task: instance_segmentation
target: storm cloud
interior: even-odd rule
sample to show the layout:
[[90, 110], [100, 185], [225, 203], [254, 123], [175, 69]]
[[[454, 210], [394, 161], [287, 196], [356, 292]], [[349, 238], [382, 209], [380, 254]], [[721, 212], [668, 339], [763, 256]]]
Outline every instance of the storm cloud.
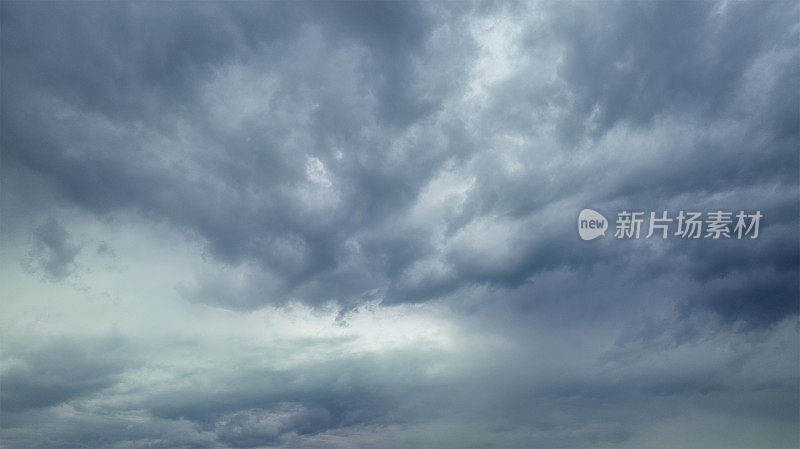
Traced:
[[[795, 2], [663, 2], [596, 3], [224, 2], [185, 3], [3, 2], [0, 6], [1, 241], [2, 347], [0, 438], [8, 447], [521, 447], [797, 447], [800, 421], [798, 307], [800, 296], [800, 118], [798, 6]], [[619, 211], [761, 211], [758, 239], [615, 239], [614, 219]], [[583, 207], [597, 210], [611, 221], [607, 236], [587, 243], [576, 235], [576, 218]]]

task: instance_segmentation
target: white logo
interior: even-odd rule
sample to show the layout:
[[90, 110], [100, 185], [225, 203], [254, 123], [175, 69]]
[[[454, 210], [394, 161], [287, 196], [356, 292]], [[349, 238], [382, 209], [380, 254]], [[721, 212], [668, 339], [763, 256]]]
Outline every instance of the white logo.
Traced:
[[592, 240], [604, 234], [608, 227], [608, 222], [603, 215], [591, 209], [583, 209], [580, 213], [578, 219], [578, 231], [582, 240]]
[[[748, 237], [752, 239], [758, 238], [760, 222], [764, 216], [759, 209], [752, 213], [741, 210], [734, 215], [733, 211], [718, 210], [705, 213], [705, 221], [702, 212], [680, 210], [677, 215], [662, 210], [658, 215], [655, 211], [648, 212], [623, 210], [617, 214], [614, 236], [618, 239], [646, 239], [657, 238], [666, 239], [670, 237], [684, 239], [741, 240]], [[578, 231], [582, 240], [592, 240], [606, 233], [609, 223], [603, 215], [591, 209], [583, 209], [578, 216]]]

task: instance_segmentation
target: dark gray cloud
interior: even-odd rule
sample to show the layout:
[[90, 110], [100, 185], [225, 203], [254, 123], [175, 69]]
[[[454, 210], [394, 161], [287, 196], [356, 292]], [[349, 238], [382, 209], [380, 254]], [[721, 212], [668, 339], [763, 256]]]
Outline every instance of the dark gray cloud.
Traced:
[[[17, 5], [7, 5], [7, 33], [20, 37], [9, 44], [6, 80], [9, 90], [25, 97], [6, 101], [18, 113], [4, 114], [5, 146], [11, 171], [19, 169], [45, 175], [64, 198], [103, 215], [128, 208], [165, 218], [198, 234], [216, 256], [233, 263], [253, 257], [278, 274], [289, 289], [336, 268], [342, 256], [344, 239], [407, 206], [448, 153], [428, 144], [436, 135], [415, 136], [397, 152], [399, 133], [395, 121], [407, 126], [421, 119], [452, 85], [434, 80], [442, 86], [419, 93], [426, 57], [424, 43], [432, 22], [420, 8], [404, 4], [331, 5], [306, 16], [304, 4], [294, 10], [254, 11], [268, 17], [304, 16], [296, 27], [310, 29], [304, 36], [293, 33], [263, 34], [269, 24], [237, 20], [253, 11], [194, 8], [155, 21], [150, 15], [161, 15], [141, 6], [121, 4], [105, 8], [75, 7], [61, 14], [42, 5], [17, 11]], [[265, 73], [277, 78], [275, 98], [257, 123], [244, 123], [231, 131], [207, 123], [214, 120], [201, 99], [213, 76], [212, 65], [223, 65], [242, 57], [256, 67], [253, 77]], [[299, 203], [298, 192], [309, 161], [302, 151], [326, 165], [338, 182], [340, 200], [321, 215]], [[171, 149], [149, 149], [142, 146], [144, 134], [163, 133], [168, 140], [176, 137], [178, 121], [197, 126], [199, 143], [211, 149], [187, 148], [202, 175], [194, 176], [160, 158]], [[64, 20], [64, 27], [81, 28], [70, 40], [28, 33], [40, 19], [51, 21]], [[65, 79], [49, 77], [38, 82], [21, 72], [28, 65], [63, 74]], [[56, 121], [41, 113], [56, 102], [78, 114]], [[99, 52], [83, 52], [84, 46], [95, 46], [116, 22], [122, 22], [110, 42]], [[208, 28], [234, 30], [198, 41]], [[337, 165], [332, 146], [343, 146], [346, 157]], [[287, 264], [286, 255], [264, 247], [284, 246], [294, 259]], [[51, 51], [64, 60], [61, 68], [52, 67]], [[222, 83], [218, 96], [237, 86]], [[114, 84], [116, 62], [124, 76]], [[394, 152], [401, 158], [396, 163], [384, 160]], [[144, 47], [131, 59], [131, 46]], [[93, 124], [83, 120], [85, 113], [96, 118]], [[309, 124], [297, 118], [310, 112]], [[77, 11], [83, 8], [92, 10], [85, 17]], [[72, 95], [92, 103], [74, 102]], [[307, 135], [295, 143], [297, 133]]]
[[32, 272], [39, 272], [47, 279], [55, 281], [62, 280], [74, 272], [78, 268], [76, 258], [82, 250], [82, 246], [74, 241], [71, 235], [55, 219], [51, 219], [33, 231], [33, 243], [28, 256], [23, 262], [24, 266]]
[[[0, 272], [7, 293], [2, 404], [4, 444], [28, 447], [563, 447], [796, 446], [800, 241], [797, 234], [800, 154], [798, 7], [794, 2], [457, 3], [371, 2], [174, 3], [6, 2], [1, 4], [2, 245], [9, 255]], [[612, 238], [615, 213], [622, 211], [762, 211], [759, 239], [622, 241]], [[578, 239], [574, 221], [585, 206], [613, 220], [608, 236], [588, 243]], [[82, 286], [58, 282], [80, 273]], [[282, 327], [273, 314], [297, 325]]]
[[3, 370], [2, 413], [15, 413], [58, 405], [80, 397], [95, 394], [115, 384], [131, 359], [121, 355], [126, 349], [124, 340], [117, 338], [109, 338], [102, 340], [85, 340], [72, 338], [64, 340], [49, 342], [25, 352], [16, 344], [6, 357]]
[[[409, 105], [415, 101], [441, 102], [456, 85], [432, 83], [424, 65], [442, 64], [427, 38], [436, 24], [432, 15], [406, 4], [332, 5], [308, 15], [304, 4], [291, 9], [280, 3], [257, 11], [211, 7], [172, 13], [152, 24], [148, 7], [121, 4], [106, 8], [89, 8], [93, 14], [116, 19], [67, 21], [80, 8], [67, 8], [63, 20], [82, 31], [70, 40], [52, 38], [62, 56], [77, 53], [57, 71], [92, 86], [115, 76], [99, 71], [117, 57], [131, 67], [118, 90], [138, 103], [142, 86], [162, 88], [170, 94], [151, 99], [158, 111], [134, 103], [135, 123], [154, 115], [163, 116], [156, 128], [173, 146], [176, 122], [204, 123], [196, 138], [210, 149], [186, 148], [175, 162], [160, 161], [158, 154], [172, 149], [148, 149], [147, 129], [130, 128], [103, 105], [74, 103], [65, 86], [47, 79], [27, 88], [54, 92], [51, 96], [96, 118], [98, 123], [54, 122], [35, 112], [53, 103], [35, 104], [31, 94], [14, 109], [35, 108], [22, 123], [22, 114], [5, 114], [10, 165], [46, 175], [68, 199], [103, 214], [129, 208], [174, 222], [206, 240], [213, 254], [232, 264], [254, 258], [277, 277], [276, 291], [285, 294], [306, 285], [295, 297], [324, 299], [317, 290], [340, 300], [389, 284], [393, 297], [423, 300], [456, 286], [490, 279], [467, 259], [481, 256], [451, 252], [455, 275], [405, 290], [393, 279], [433, 249], [431, 233], [388, 224], [410, 207], [443, 162], [490, 143], [480, 133], [492, 129], [537, 130], [533, 115], [520, 122], [504, 113], [483, 116], [478, 133], [464, 133], [448, 114], [431, 115], [427, 107]], [[720, 127], [760, 126], [753, 136], [706, 135], [692, 123], [679, 124], [692, 138], [660, 141], [641, 164], [619, 164], [602, 173], [566, 165], [558, 180], [507, 177], [501, 162], [479, 154], [464, 168], [477, 178], [462, 212], [451, 219], [450, 233], [478, 217], [499, 213], [523, 219], [561, 198], [593, 191], [591, 202], [626, 199], [637, 204], [659, 204], [679, 194], [703, 195], [736, 185], [742, 187], [792, 179], [797, 161], [796, 136], [770, 130], [747, 118], [771, 113], [772, 103], [762, 102], [760, 109], [738, 101], [748, 69], [783, 42], [781, 2], [754, 14], [741, 4], [715, 15], [715, 5], [654, 5], [635, 9], [620, 4], [597, 16], [578, 7], [566, 17], [554, 12], [554, 33], [545, 42], [565, 42], [566, 54], [557, 67], [561, 82], [542, 85], [522, 82], [529, 65], [497, 88], [496, 109], [518, 108], [512, 96], [534, 99], [529, 109], [536, 111], [570, 97], [573, 104], [559, 109], [564, 118], [592, 128], [563, 135], [552, 145], [567, 145], [581, 134], [596, 140], [621, 121], [639, 129], [657, 115], [683, 115]], [[258, 125], [245, 123], [233, 133], [216, 123], [201, 98], [214, 72], [209, 68], [238, 58], [277, 78], [275, 94]], [[319, 164], [336, 183], [338, 199], [322, 211], [303, 208], [299, 183], [311, 162]], [[46, 35], [28, 39], [22, 30], [10, 47], [9, 81], [23, 92], [35, 79], [15, 73], [26, 65], [45, 65], [34, 60], [46, 52], [22, 46], [44, 46]], [[546, 264], [540, 260], [565, 251], [539, 247], [558, 244], [553, 237], [510, 260], [500, 260], [503, 282], [517, 282]], [[111, 44], [95, 55], [77, 50], [82, 39], [88, 41], [116, 20], [126, 23], [110, 43], [121, 47], [144, 46], [139, 62]], [[349, 238], [363, 244], [359, 256], [381, 279], [366, 284], [343, 266]], [[8, 33], [29, 28], [39, 16], [56, 21], [60, 15], [41, 7], [18, 12], [9, 4]], [[285, 17], [283, 28], [272, 33], [268, 22], [257, 25], [239, 18], [250, 14]], [[302, 28], [320, 29], [321, 43], [312, 43], [307, 55], [297, 51], [305, 43]], [[781, 77], [754, 94], [771, 97], [792, 81]], [[205, 37], [214, 43], [188, 39], [205, 27], [236, 30]], [[738, 16], [754, 15], [752, 36], [739, 36]], [[166, 33], [167, 48], [149, 52], [151, 35]], [[315, 105], [308, 124], [300, 123], [288, 112], [301, 113], [309, 102]], [[535, 55], [540, 27], [534, 27], [524, 42]], [[144, 33], [143, 26], [165, 26], [164, 20], [179, 23], [162, 32]], [[93, 94], [122, 106], [117, 97], [93, 86]], [[401, 130], [427, 118], [429, 131]], [[299, 148], [291, 141], [295, 132], [311, 134]], [[522, 148], [523, 156], [535, 165], [536, 147]], [[615, 29], [598, 40], [590, 32], [595, 27]], [[472, 46], [464, 44], [454, 48], [469, 60]], [[325, 48], [343, 48], [337, 58]], [[433, 98], [413, 87], [422, 83]], [[386, 117], [386, 110], [409, 117]], [[614, 145], [611, 138], [595, 150]], [[184, 111], [172, 111], [176, 104], [185, 104]], [[557, 119], [557, 127], [575, 127]], [[177, 171], [181, 159], [191, 165]], [[332, 292], [330, 284], [347, 288]], [[749, 43], [740, 52], [739, 40]]]
[[[778, 46], [792, 48], [791, 39], [786, 32], [795, 20], [787, 11], [787, 3], [774, 2], [766, 4], [744, 3], [725, 5], [698, 2], [684, 5], [665, 2], [660, 2], [632, 9], [624, 3], [616, 3], [601, 11], [591, 8], [578, 7], [563, 15], [556, 29], [566, 36], [565, 56], [560, 72], [575, 94], [574, 106], [567, 111], [567, 121], [560, 123], [564, 130], [588, 131], [580, 128], [597, 107], [594, 134], [604, 133], [621, 120], [638, 126], [649, 125], [658, 114], [698, 113], [705, 119], [718, 120], [731, 110], [742, 81], [753, 63]], [[797, 111], [792, 108], [784, 108], [778, 114], [789, 114], [784, 120], [797, 122]], [[746, 19], [748, 26], [740, 26]], [[786, 95], [798, 95], [787, 91]]]

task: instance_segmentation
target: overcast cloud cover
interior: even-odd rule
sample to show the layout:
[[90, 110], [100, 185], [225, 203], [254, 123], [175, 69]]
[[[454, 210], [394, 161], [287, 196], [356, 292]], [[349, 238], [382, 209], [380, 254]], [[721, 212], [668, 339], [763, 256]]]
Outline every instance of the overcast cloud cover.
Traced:
[[[800, 8], [797, 2], [351, 3], [3, 2], [1, 6], [2, 201], [0, 211], [0, 442], [7, 448], [252, 448], [798, 447], [800, 443], [800, 345], [799, 326]], [[614, 219], [618, 211], [759, 210], [764, 214], [757, 240], [617, 240], [611, 235], [586, 243], [577, 237], [576, 214], [587, 206]]]

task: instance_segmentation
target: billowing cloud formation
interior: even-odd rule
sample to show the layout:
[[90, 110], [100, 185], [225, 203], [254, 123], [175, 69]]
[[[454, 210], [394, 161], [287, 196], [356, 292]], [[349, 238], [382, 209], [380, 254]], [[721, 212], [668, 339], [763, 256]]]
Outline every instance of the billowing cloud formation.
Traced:
[[[792, 2], [514, 3], [297, 2], [176, 4], [4, 2], [2, 12], [2, 249], [2, 442], [13, 447], [675, 447], [692, 446], [795, 447], [798, 443], [798, 349], [800, 97], [798, 90], [798, 6]], [[623, 210], [761, 211], [764, 216], [757, 240], [613, 239], [613, 220]], [[582, 208], [593, 208], [612, 220], [606, 236], [590, 242], [579, 240], [574, 221]]]

